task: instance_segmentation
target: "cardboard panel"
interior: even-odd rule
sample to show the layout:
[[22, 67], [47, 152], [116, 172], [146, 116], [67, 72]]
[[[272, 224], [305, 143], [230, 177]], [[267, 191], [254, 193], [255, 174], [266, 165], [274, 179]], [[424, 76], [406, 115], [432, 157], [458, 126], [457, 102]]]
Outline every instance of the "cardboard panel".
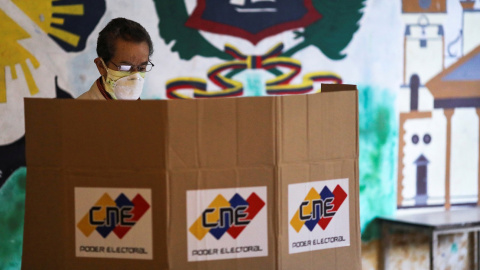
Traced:
[[[167, 267], [167, 254], [166, 241], [167, 237], [165, 204], [167, 199], [166, 190], [165, 171], [136, 172], [116, 171], [66, 170], [62, 172], [56, 170], [35, 168], [29, 169], [28, 178], [28, 199], [35, 199], [35, 207], [27, 206], [25, 228], [24, 255], [22, 265], [23, 269], [104, 269], [105, 267], [154, 269]], [[126, 191], [130, 188], [151, 190], [152, 198], [149, 202], [152, 219], [149, 224], [143, 224], [152, 229], [150, 234], [144, 236], [153, 240], [153, 259], [147, 260], [101, 258], [85, 258], [76, 256], [76, 234], [78, 223], [76, 217], [75, 188], [104, 189], [99, 192], [115, 196], [108, 190], [115, 189]], [[123, 242], [128, 241], [132, 245], [126, 247], [140, 247], [145, 244], [138, 239], [128, 240], [129, 236], [148, 233], [148, 231], [139, 231], [140, 225], [136, 224], [124, 235]], [[96, 245], [84, 245], [90, 249], [104, 245], [108, 248], [109, 239], [118, 237], [111, 233], [104, 240], [98, 241]], [[90, 254], [109, 255], [106, 250], [102, 252], [90, 251]], [[93, 238], [97, 232], [93, 231], [89, 238]], [[44, 200], [37, 200], [43, 196]]]
[[62, 149], [64, 165], [69, 167], [106, 168], [114, 168], [118, 169], [129, 168], [135, 169], [146, 168], [164, 168], [165, 160], [165, 142], [164, 135], [166, 115], [165, 102], [142, 102], [142, 106], [128, 101], [101, 104], [101, 102], [82, 100], [56, 100], [59, 104], [61, 109], [63, 141]]
[[[279, 269], [359, 269], [361, 264], [359, 215], [358, 206], [358, 194], [356, 162], [353, 158], [352, 160], [342, 160], [328, 161], [309, 164], [298, 164], [284, 165], [279, 168], [279, 182], [281, 186], [281, 199], [279, 203], [280, 208], [278, 218], [278, 223], [280, 226], [279, 255], [278, 253]], [[291, 199], [298, 199], [289, 194], [289, 185], [300, 184], [319, 181], [320, 183], [344, 178], [348, 179], [348, 221], [347, 228], [349, 235], [349, 245], [344, 247], [328, 248], [296, 253], [291, 253], [291, 243], [288, 229], [291, 227], [292, 218], [289, 214], [288, 210]], [[306, 226], [302, 226], [301, 231], [310, 233], [309, 244], [302, 241], [296, 243], [304, 244], [315, 249], [314, 239], [317, 242], [323, 238], [328, 241], [331, 237], [317, 224], [312, 232], [308, 232]], [[339, 224], [338, 220], [339, 216], [336, 214], [327, 226], [328, 230], [335, 235], [343, 235], [343, 231], [335, 226]], [[346, 204], [342, 204], [343, 208], [344, 212]], [[303, 193], [308, 194], [308, 189]], [[330, 188], [333, 191], [332, 185]]]
[[358, 100], [356, 91], [343, 91], [339, 92], [332, 92], [309, 96], [308, 109], [308, 128], [309, 132], [308, 137], [309, 143], [308, 147], [310, 160], [315, 161], [330, 159], [358, 158], [357, 146], [358, 130], [357, 122], [358, 116], [357, 104]]
[[[25, 122], [26, 131], [25, 135], [26, 141], [26, 161], [29, 166], [43, 166], [47, 167], [54, 166], [59, 166], [63, 163], [62, 152], [62, 143], [63, 133], [60, 109], [58, 106], [54, 106], [53, 100], [42, 100], [42, 102], [38, 102], [38, 99], [29, 98], [25, 98], [25, 113], [26, 117]], [[40, 111], [41, 113], [41, 117], [35, 117]]]
[[275, 165], [275, 131], [276, 120], [275, 109], [275, 99], [271, 98], [243, 98], [241, 99], [236, 99], [237, 109], [237, 121], [238, 125], [237, 129], [238, 137], [237, 147], [238, 157], [238, 166]]
[[[165, 129], [166, 111], [164, 102], [142, 102], [142, 107], [127, 101], [111, 103], [103, 103], [95, 101], [80, 100], [26, 99], [26, 113], [31, 116], [26, 118], [28, 147], [27, 155], [29, 166], [39, 165], [46, 166], [60, 166], [80, 168], [113, 168], [117, 169], [130, 168], [164, 168], [165, 160]], [[40, 112], [39, 116], [33, 116]]]
[[308, 134], [308, 117], [307, 96], [301, 95], [296, 96], [289, 96], [288, 98], [278, 99], [278, 112], [280, 118], [278, 124], [278, 140], [281, 145], [278, 147], [280, 162], [299, 162], [306, 161], [308, 158], [309, 149]]
[[[168, 247], [169, 253], [170, 269], [227, 269], [241, 269], [250, 268], [275, 269], [275, 257], [274, 190], [273, 186], [274, 180], [274, 167], [261, 167], [252, 168], [230, 169], [175, 170], [170, 172], [169, 177], [170, 194], [169, 217], [169, 231], [170, 239]], [[190, 230], [195, 220], [200, 216], [205, 209], [200, 206], [201, 202], [205, 200], [209, 203], [218, 198], [230, 200], [235, 193], [242, 194], [245, 200], [251, 192], [242, 193], [243, 189], [249, 189], [264, 188], [267, 192], [266, 206], [264, 210], [266, 227], [258, 227], [259, 222], [248, 224], [235, 240], [240, 241], [246, 241], [251, 240], [256, 231], [266, 230], [268, 235], [261, 235], [266, 239], [268, 248], [268, 255], [257, 257], [249, 257], [242, 259], [229, 258], [225, 259], [207, 259], [200, 255], [191, 257], [200, 257], [201, 261], [188, 261], [188, 254], [192, 250], [206, 254], [217, 254], [224, 252], [219, 249], [229, 250], [232, 243], [232, 236], [225, 232], [217, 240], [207, 233], [201, 240], [192, 237]], [[206, 191], [215, 195], [208, 199], [197, 197], [197, 201], [188, 197], [191, 192], [198, 192]], [[220, 247], [218, 248], [204, 247], [205, 243], [209, 243]], [[193, 211], [193, 221], [188, 222], [188, 213]], [[239, 253], [239, 256], [251, 254], [247, 253]], [[196, 203], [188, 204], [189, 199]], [[187, 238], [190, 234], [191, 239], [189, 243]], [[194, 245], [189, 250], [188, 245]]]
[[[152, 259], [125, 259], [103, 258], [86, 258], [76, 257], [75, 251], [75, 240], [73, 237], [78, 229], [78, 222], [73, 215], [73, 210], [68, 217], [68, 224], [74, 224], [77, 226], [68, 226], [68, 231], [67, 235], [72, 238], [67, 238], [70, 246], [67, 247], [69, 251], [67, 258], [67, 269], [84, 269], [89, 268], [100, 269], [106, 267], [130, 268], [155, 269], [159, 267], [167, 267], [167, 250], [166, 246], [167, 232], [167, 214], [164, 210], [167, 203], [166, 182], [166, 172], [163, 170], [154, 170], [138, 172], [132, 171], [128, 172], [122, 171], [99, 171], [93, 174], [92, 171], [83, 170], [69, 172], [65, 179], [65, 190], [71, 191], [78, 187], [85, 188], [96, 187], [102, 193], [106, 193], [114, 199], [118, 193], [110, 192], [117, 189], [125, 194], [130, 200], [134, 199], [134, 194], [125, 193], [131, 189], [144, 189], [151, 192], [151, 200], [145, 198], [150, 206], [147, 211], [150, 211], [151, 220], [140, 219], [125, 235], [121, 240], [119, 245], [129, 247], [138, 247], [149, 246], [147, 242], [151, 239], [152, 255]], [[68, 194], [69, 203], [73, 209], [78, 208], [74, 201], [74, 194]], [[117, 236], [112, 233], [105, 238], [105, 244], [112, 238], [117, 239]], [[139, 224], [148, 220], [149, 224]], [[146, 237], [142, 240], [139, 236]]]
[[199, 100], [197, 109], [199, 130], [197, 143], [199, 147], [200, 167], [212, 167], [235, 166], [237, 162], [237, 149], [236, 144], [237, 140], [237, 120], [236, 115], [237, 111], [235, 99], [214, 99], [210, 100]]
[[275, 161], [274, 150], [275, 143], [274, 136], [275, 129], [274, 98], [244, 98], [240, 99], [216, 99], [200, 101], [182, 100], [168, 102], [168, 136], [170, 168], [222, 167], [243, 166], [258, 164], [264, 164], [273, 165]]
[[198, 120], [199, 116], [198, 107], [198, 103], [193, 100], [172, 100], [167, 103], [168, 111], [167, 116], [168, 114], [168, 150], [169, 162], [168, 166], [173, 169], [178, 168], [196, 168], [200, 166], [199, 161], [199, 149], [198, 145], [199, 135], [199, 125]]
[[288, 163], [294, 162], [317, 161], [329, 159], [354, 158], [358, 156], [357, 145], [358, 128], [357, 121], [358, 117], [357, 112], [357, 95], [356, 91], [340, 91], [338, 92], [328, 92], [315, 95], [301, 96], [294, 96], [281, 99], [279, 108], [281, 117], [279, 134], [278, 136], [281, 140], [280, 161]]
[[[66, 236], [66, 230], [65, 226], [67, 221], [62, 218], [66, 210], [67, 206], [64, 200], [64, 192], [62, 183], [64, 182], [63, 176], [58, 169], [33, 167], [28, 167], [25, 208], [24, 237], [22, 264], [22, 269], [65, 269], [65, 260], [68, 242], [64, 240]], [[57, 259], [44, 259], [53, 257]]]

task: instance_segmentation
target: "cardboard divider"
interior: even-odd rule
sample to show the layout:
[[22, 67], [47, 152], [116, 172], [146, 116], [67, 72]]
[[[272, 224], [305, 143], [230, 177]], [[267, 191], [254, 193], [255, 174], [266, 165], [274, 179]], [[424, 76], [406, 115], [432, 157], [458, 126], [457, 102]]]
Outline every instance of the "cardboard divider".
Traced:
[[103, 269], [107, 267], [152, 269], [360, 269], [360, 239], [358, 197], [358, 98], [354, 85], [322, 86], [322, 94], [264, 97], [204, 99], [200, 100], [124, 101], [109, 102], [77, 100], [25, 99], [27, 175], [25, 226], [22, 269]]

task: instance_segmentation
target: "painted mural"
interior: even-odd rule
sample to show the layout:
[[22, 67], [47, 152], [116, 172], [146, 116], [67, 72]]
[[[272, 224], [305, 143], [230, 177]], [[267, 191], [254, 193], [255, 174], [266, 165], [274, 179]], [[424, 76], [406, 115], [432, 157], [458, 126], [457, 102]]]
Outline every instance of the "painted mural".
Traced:
[[480, 54], [480, 2], [464, 0], [401, 0], [395, 1], [373, 0], [167, 0], [2, 0], [0, 6], [0, 86], [0, 269], [20, 269], [26, 175], [23, 98], [74, 98], [87, 91], [99, 75], [93, 62], [98, 33], [112, 18], [123, 17], [137, 21], [147, 29], [154, 43], [153, 70], [147, 74], [142, 99], [177, 99], [302, 94], [319, 92], [321, 83], [357, 84], [359, 90], [360, 168], [360, 213], [363, 239], [373, 239], [376, 231], [365, 229], [376, 216], [393, 214], [399, 208], [408, 208], [476, 204], [479, 196]]
[[[475, 7], [475, 1], [460, 1], [456, 7], [445, 1], [434, 1], [428, 10], [424, 11], [428, 1], [403, 1], [402, 16], [405, 22], [404, 41], [403, 81], [399, 93], [399, 139], [397, 185], [397, 207], [419, 207], [445, 205], [446, 209], [452, 205], [477, 204], [479, 192], [479, 137], [480, 95], [480, 32], [478, 28], [480, 24], [480, 10]], [[447, 10], [454, 7], [459, 9], [460, 19], [452, 32], [447, 34], [449, 18]]]

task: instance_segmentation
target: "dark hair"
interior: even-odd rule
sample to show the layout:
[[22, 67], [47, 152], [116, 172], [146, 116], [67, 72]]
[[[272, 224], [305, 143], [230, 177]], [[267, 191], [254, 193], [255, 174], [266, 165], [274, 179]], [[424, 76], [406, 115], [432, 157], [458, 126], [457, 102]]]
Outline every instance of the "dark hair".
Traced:
[[153, 55], [153, 45], [150, 37], [148, 33], [143, 26], [136, 22], [123, 18], [115, 18], [108, 23], [105, 28], [100, 31], [97, 42], [97, 55], [101, 58], [106, 62], [108, 62], [112, 58], [115, 53], [115, 40], [121, 38], [126, 41], [141, 42], [147, 42], [149, 49], [149, 56]]

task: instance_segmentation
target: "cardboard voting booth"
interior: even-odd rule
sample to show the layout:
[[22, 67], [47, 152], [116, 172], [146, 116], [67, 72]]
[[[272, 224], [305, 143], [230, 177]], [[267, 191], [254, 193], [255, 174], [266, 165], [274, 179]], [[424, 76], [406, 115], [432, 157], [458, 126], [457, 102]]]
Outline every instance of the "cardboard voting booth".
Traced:
[[321, 93], [308, 95], [190, 100], [110, 101], [25, 99], [27, 179], [25, 224], [22, 269], [194, 269], [361, 269], [358, 182], [358, 99], [355, 85], [323, 85]]

